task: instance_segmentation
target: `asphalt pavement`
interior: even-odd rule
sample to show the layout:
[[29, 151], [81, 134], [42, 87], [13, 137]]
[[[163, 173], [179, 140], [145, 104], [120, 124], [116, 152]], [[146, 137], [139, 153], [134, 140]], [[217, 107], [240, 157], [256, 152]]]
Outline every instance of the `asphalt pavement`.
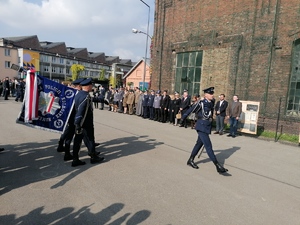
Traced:
[[97, 149], [106, 160], [100, 164], [90, 164], [86, 148], [83, 143], [79, 157], [88, 164], [73, 168], [70, 161], [63, 161], [63, 154], [56, 151], [59, 134], [32, 128], [15, 123], [22, 104], [13, 100], [4, 101], [2, 96], [0, 102], [1, 127], [0, 146], [6, 148], [0, 155], [0, 225], [18, 224], [27, 225], [59, 224], [84, 225], [94, 224], [107, 225], [134, 225], [138, 224], [155, 225], [188, 225], [192, 224], [233, 225], [283, 225], [300, 225], [300, 151], [299, 147], [243, 136], [233, 138], [212, 134], [211, 138], [217, 159], [230, 171], [225, 175], [218, 174], [214, 165], [209, 159], [205, 151], [195, 160], [200, 168], [197, 170], [185, 165], [197, 138], [195, 130], [152, 121], [135, 116], [94, 109], [95, 140], [101, 143]]

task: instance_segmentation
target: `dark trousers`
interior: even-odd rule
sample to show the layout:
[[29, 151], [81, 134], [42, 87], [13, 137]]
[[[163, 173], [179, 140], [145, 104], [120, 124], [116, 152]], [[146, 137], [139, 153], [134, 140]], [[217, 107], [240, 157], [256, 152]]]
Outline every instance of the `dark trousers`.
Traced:
[[149, 118], [149, 110], [148, 106], [143, 106], [143, 118]]
[[92, 155], [95, 153], [95, 142], [94, 133], [94, 129], [93, 127], [91, 128], [83, 128], [81, 134], [75, 134], [73, 148], [73, 158], [74, 160], [78, 160], [79, 158], [79, 151], [81, 146], [82, 140], [83, 140], [88, 150], [88, 153]]
[[216, 157], [212, 148], [212, 144], [208, 134], [200, 131], [197, 131], [198, 135], [198, 138], [194, 147], [192, 151], [191, 156], [194, 157], [196, 156], [203, 145], [204, 145], [206, 151], [210, 159], [214, 162], [218, 161], [217, 160]]
[[8, 96], [10, 92], [9, 90], [4, 90], [4, 99], [7, 100], [8, 100]]
[[163, 123], [164, 121], [164, 124], [167, 120], [168, 113], [168, 109], [166, 108], [167, 109], [163, 108], [161, 110], [161, 119]]
[[230, 120], [230, 134], [232, 135], [236, 135], [237, 133], [238, 119], [237, 121], [236, 117], [230, 117], [229, 122]]
[[224, 122], [225, 116], [217, 115], [216, 118], [216, 131], [219, 132], [223, 132], [224, 128]]
[[154, 118], [154, 109], [151, 105], [151, 108], [150, 106], [148, 107], [149, 113], [149, 117], [152, 121]]
[[65, 144], [65, 153], [70, 153], [70, 146], [75, 133], [75, 126], [73, 122], [71, 123], [69, 123], [64, 132], [61, 136], [59, 141], [59, 145], [62, 146]]
[[154, 108], [155, 115], [154, 120], [157, 121], [161, 121], [161, 109], [159, 108]]

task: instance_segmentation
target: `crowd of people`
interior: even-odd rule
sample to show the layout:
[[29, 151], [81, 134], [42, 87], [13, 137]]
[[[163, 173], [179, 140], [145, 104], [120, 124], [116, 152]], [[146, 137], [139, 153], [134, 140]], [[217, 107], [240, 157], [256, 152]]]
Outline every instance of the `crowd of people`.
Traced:
[[16, 79], [16, 78], [13, 80], [8, 77], [3, 78], [5, 79], [0, 80], [0, 94], [3, 98], [4, 96], [4, 100], [8, 100], [8, 97], [14, 97], [16, 102], [20, 101], [22, 102], [24, 97], [25, 89], [25, 79]]
[[[182, 94], [176, 92], [173, 94], [169, 94], [167, 90], [162, 91], [147, 90], [143, 91], [136, 87], [132, 89], [126, 88], [114, 88], [110, 87], [107, 91], [101, 86], [98, 88], [94, 88], [92, 94], [92, 100], [94, 103], [94, 108], [102, 110], [104, 109], [104, 105], [107, 105], [109, 111], [113, 112], [139, 116], [144, 119], [147, 119], [163, 123], [169, 123], [176, 126], [194, 129], [197, 121], [197, 115], [194, 113], [190, 113], [188, 117], [183, 119], [182, 117], [185, 112], [196, 103], [203, 99], [199, 94], [189, 95], [188, 90], [184, 89]], [[236, 137], [237, 131], [237, 124], [242, 108], [237, 95], [234, 96], [230, 108], [228, 103], [225, 99], [225, 94], [221, 94], [215, 105], [215, 99], [213, 99], [214, 105], [215, 119], [216, 129], [214, 134], [224, 135], [225, 126], [224, 120], [227, 119], [231, 123], [229, 137]], [[101, 107], [97, 107], [99, 103]]]

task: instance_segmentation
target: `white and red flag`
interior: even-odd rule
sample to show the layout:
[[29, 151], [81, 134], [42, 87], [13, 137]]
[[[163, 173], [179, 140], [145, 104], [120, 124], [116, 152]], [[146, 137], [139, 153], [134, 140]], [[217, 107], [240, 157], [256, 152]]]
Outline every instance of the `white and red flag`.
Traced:
[[37, 77], [34, 70], [29, 70], [27, 71], [26, 82], [26, 86], [24, 99], [25, 109], [24, 119], [25, 123], [27, 123], [38, 119], [38, 103], [39, 99], [38, 92], [38, 84]]

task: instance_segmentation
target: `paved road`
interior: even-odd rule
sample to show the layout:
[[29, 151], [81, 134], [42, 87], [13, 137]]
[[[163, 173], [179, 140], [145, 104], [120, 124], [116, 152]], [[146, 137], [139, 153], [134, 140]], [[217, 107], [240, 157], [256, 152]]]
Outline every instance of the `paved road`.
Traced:
[[280, 225], [285, 224], [300, 225], [300, 148], [241, 136], [235, 139], [224, 136], [211, 135], [216, 155], [229, 171], [228, 176], [219, 175], [204, 151], [198, 162], [199, 170], [188, 167], [186, 163], [196, 139], [196, 134], [194, 130], [176, 127], [142, 119], [138, 117], [98, 110], [94, 111], [96, 140], [102, 144], [98, 147], [107, 160], [100, 165], [91, 165], [84, 145], [80, 154], [87, 164], [81, 167], [71, 168], [71, 162], [64, 162], [62, 154], [56, 152], [58, 134], [31, 128], [15, 123], [21, 105], [13, 100], [5, 101], [1, 96], [0, 104], [1, 126], [0, 145], [6, 149], [0, 156], [0, 224], [38, 224], [105, 224], [116, 225], [123, 224], [176, 225], [207, 224]]

